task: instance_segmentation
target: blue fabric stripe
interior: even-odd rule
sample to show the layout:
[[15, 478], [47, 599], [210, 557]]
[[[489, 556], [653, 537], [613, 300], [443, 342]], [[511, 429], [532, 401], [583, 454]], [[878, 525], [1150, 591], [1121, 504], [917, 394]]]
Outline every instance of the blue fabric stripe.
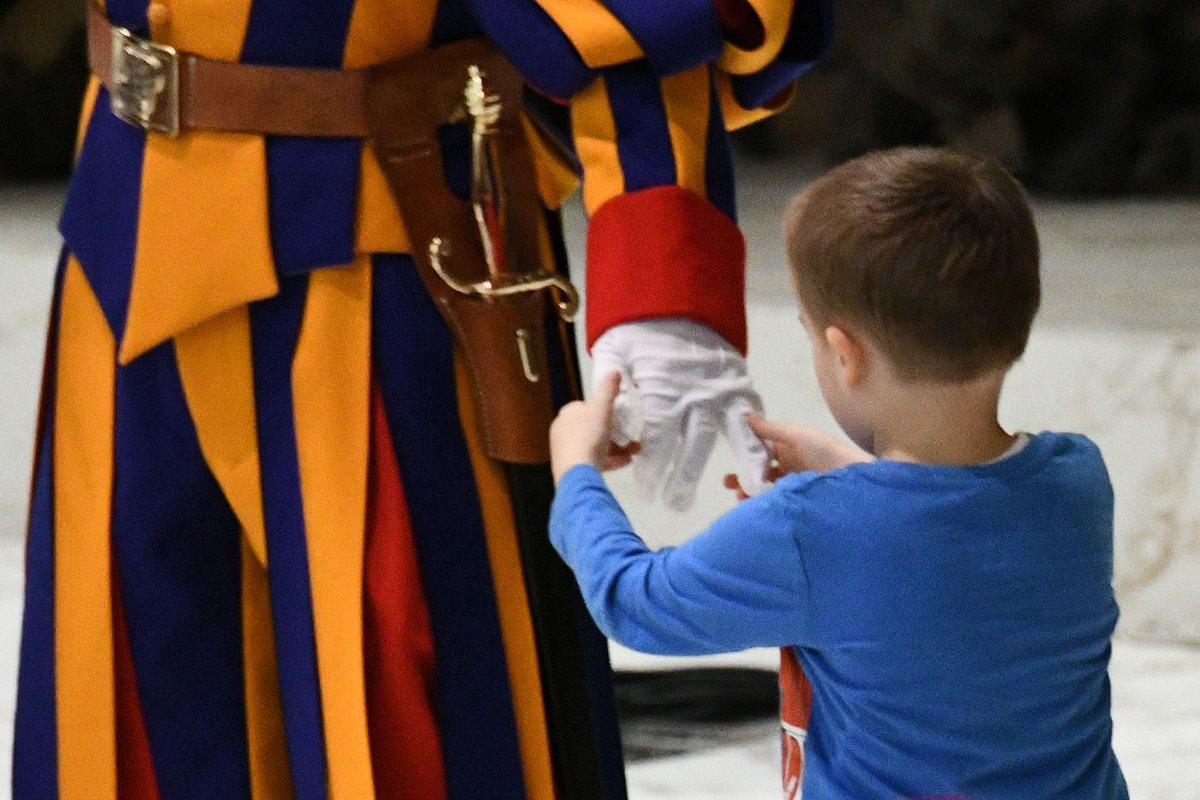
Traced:
[[146, 133], [112, 116], [107, 89], [98, 94], [74, 174], [69, 186], [59, 227], [68, 247], [78, 258], [117, 340], [122, 339], [130, 294], [137, 235], [143, 158]]
[[27, 542], [24, 614], [21, 638], [12, 767], [12, 800], [52, 800], [58, 797], [54, 624], [55, 605], [54, 576], [52, 446], [54, 425], [52, 412], [44, 424], [39, 444]]
[[521, 798], [525, 791], [503, 643], [474, 476], [458, 416], [451, 336], [427, 293], [409, 256], [379, 255], [374, 258], [374, 350], [379, 379], [405, 490], [435, 645], [436, 712], [444, 759], [448, 793], [451, 800], [473, 800], [478, 797]]
[[625, 191], [630, 192], [650, 187], [674, 185], [677, 181], [674, 154], [667, 123], [667, 117], [658, 76], [645, 60], [604, 70], [604, 74], [617, 133], [618, 155], [624, 173]]
[[53, 449], [59, 328], [63, 280], [69, 254], [64, 250], [60, 255], [56, 272], [44, 360], [25, 562], [26, 586], [19, 660], [11, 785], [13, 800], [50, 800], [57, 797], [57, 759], [55, 634]]
[[550, 96], [562, 99], [572, 97], [593, 81], [596, 75], [584, 62], [569, 39], [546, 12], [533, 0], [469, 0], [472, 9], [484, 33], [500, 47], [529, 83]]
[[472, 155], [471, 132], [466, 122], [446, 123], [439, 126], [437, 134], [445, 182], [451, 193], [465, 202], [470, 202], [472, 185], [471, 159]]
[[710, 93], [710, 110], [706, 146], [706, 194], [712, 204], [736, 222], [737, 217], [734, 167], [729, 139], [725, 126], [715, 84], [713, 82]]
[[721, 54], [724, 44], [724, 37], [719, 24], [714, 0], [611, 0], [604, 0], [604, 4], [624, 25], [641, 47], [646, 57], [659, 75], [670, 75], [713, 60]]
[[320, 267], [349, 264], [354, 258], [354, 226], [361, 147], [359, 140], [332, 139], [324, 140], [269, 136], [266, 145], [270, 207], [270, 224], [273, 252], [278, 272], [283, 276], [301, 274]]
[[242, 52], [242, 61], [249, 63], [337, 68], [341, 66], [354, 0], [255, 0], [251, 7]]
[[[567, 356], [562, 347], [563, 335], [559, 320], [548, 316], [545, 325], [547, 363], [551, 383], [552, 403], [556, 410], [575, 399], [576, 395], [568, 381], [568, 372], [566, 362]], [[569, 327], [570, 341], [574, 341], [573, 327]], [[575, 374], [578, 374], [577, 364]]]
[[[267, 137], [266, 144], [272, 245], [277, 268], [282, 275], [302, 273], [319, 267], [348, 264], [354, 257], [354, 233], [361, 146], [358, 139], [323, 139], [292, 137]], [[354, 0], [256, 0], [252, 5], [241, 57], [246, 63], [338, 68], [341, 64]]]
[[269, 567], [268, 573], [284, 729], [296, 800], [326, 800], [327, 777], [306, 538], [303, 515], [291, 385], [292, 363], [307, 295], [308, 278], [303, 276], [282, 281], [280, 295], [250, 306], [256, 410]]
[[756, 108], [769, 101], [802, 74], [810, 69], [828, 50], [832, 43], [834, 28], [833, 0], [801, 0], [795, 8], [788, 35], [778, 57], [764, 69], [751, 75], [731, 77], [731, 85], [735, 99], [743, 108]]
[[240, 527], [203, 459], [177, 371], [173, 345], [163, 344], [118, 370], [116, 379], [115, 480], [112, 531], [116, 573], [128, 628], [138, 694], [162, 800], [190, 798], [249, 798], [250, 787], [244, 694], [240, 590]]
[[116, 25], [127, 28], [140, 35], [147, 36], [149, 29], [147, 14], [149, 0], [106, 0], [105, 5], [105, 11], [109, 19]]

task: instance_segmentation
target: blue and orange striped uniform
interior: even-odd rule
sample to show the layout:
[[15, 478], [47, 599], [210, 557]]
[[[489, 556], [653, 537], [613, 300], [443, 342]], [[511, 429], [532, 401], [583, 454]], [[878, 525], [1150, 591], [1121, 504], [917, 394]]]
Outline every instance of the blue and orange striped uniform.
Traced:
[[[556, 797], [535, 644], [508, 487], [499, 466], [485, 457], [466, 374], [411, 262], [405, 227], [367, 142], [192, 130], [174, 139], [147, 133], [112, 116], [107, 92], [94, 81], [84, 101], [77, 165], [60, 222], [65, 244], [53, 304], [31, 502], [13, 775], [14, 798], [536, 798]], [[744, 349], [743, 243], [734, 220], [733, 177], [725, 130], [770, 113], [829, 41], [828, 10], [818, 0], [158, 0], [107, 0], [110, 21], [185, 51], [246, 63], [352, 68], [385, 62], [481, 32], [498, 44], [538, 91], [564, 105], [589, 213], [588, 337], [627, 319], [680, 314], [711, 324]], [[554, 210], [578, 181], [530, 126], [542, 199]], [[619, 752], [608, 753], [608, 797], [624, 796]], [[593, 718], [616, 749], [615, 717], [600, 707]], [[602, 685], [608, 664], [594, 646], [593, 679]]]

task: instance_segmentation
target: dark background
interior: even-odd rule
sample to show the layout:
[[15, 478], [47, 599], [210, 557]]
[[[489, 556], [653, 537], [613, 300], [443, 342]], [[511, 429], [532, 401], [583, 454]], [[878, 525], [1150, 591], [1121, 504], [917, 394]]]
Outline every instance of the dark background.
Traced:
[[[882, 146], [922, 143], [947, 144], [993, 156], [1008, 165], [1035, 191], [1073, 196], [1200, 194], [1200, 0], [842, 0], [838, 7], [838, 32], [831, 56], [801, 81], [795, 100], [783, 116], [736, 135], [737, 146], [748, 157], [802, 156], [832, 163]], [[40, 179], [64, 176], [69, 168], [78, 102], [86, 80], [81, 0], [0, 0], [0, 179]]]

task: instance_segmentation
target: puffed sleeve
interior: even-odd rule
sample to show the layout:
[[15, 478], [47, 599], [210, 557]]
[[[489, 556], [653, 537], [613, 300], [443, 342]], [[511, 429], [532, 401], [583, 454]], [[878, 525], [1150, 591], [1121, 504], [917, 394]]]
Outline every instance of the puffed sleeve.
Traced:
[[726, 131], [775, 112], [786, 103], [791, 83], [817, 60], [831, 38], [830, 0], [473, 0], [473, 9], [483, 29], [504, 51], [537, 90], [569, 104], [573, 142], [583, 171], [584, 202], [590, 217], [587, 252], [587, 345], [612, 326], [639, 319], [680, 315], [711, 326], [744, 353], [746, 346], [744, 287], [745, 246], [736, 222], [733, 168]]

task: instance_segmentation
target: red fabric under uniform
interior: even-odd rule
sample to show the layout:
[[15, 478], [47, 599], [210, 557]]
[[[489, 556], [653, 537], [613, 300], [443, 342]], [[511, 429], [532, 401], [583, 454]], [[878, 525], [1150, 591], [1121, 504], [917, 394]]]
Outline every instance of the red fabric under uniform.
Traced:
[[804, 764], [804, 747], [812, 706], [812, 688], [791, 648], [782, 648], [779, 678], [781, 703], [781, 752], [783, 797], [788, 800], [798, 797], [801, 789]]

